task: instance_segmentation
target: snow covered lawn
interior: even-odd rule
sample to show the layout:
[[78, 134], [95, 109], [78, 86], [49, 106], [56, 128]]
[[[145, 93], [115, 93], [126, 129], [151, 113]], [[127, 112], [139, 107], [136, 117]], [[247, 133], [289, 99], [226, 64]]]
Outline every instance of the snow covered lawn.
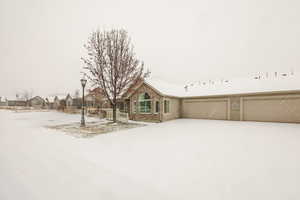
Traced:
[[51, 129], [60, 130], [64, 132], [64, 133], [74, 137], [83, 138], [93, 137], [98, 135], [99, 134], [103, 134], [121, 130], [139, 127], [145, 126], [150, 123], [138, 123], [133, 121], [129, 121], [125, 123], [122, 122], [114, 123], [105, 119], [93, 119], [93, 121], [92, 122], [88, 116], [89, 121], [85, 123], [87, 125], [83, 127], [81, 127], [81, 123], [77, 121], [72, 123], [55, 125], [50, 125], [44, 126]]
[[[126, 199], [131, 200], [185, 199], [226, 200], [281, 200], [285, 199], [294, 200], [300, 199], [300, 125], [294, 124], [258, 123], [182, 119], [99, 135], [91, 138], [76, 138], [63, 134], [59, 130], [47, 129], [45, 126], [79, 122], [80, 115], [71, 115], [54, 112], [30, 112], [18, 113], [4, 110], [0, 110], [0, 200], [51, 200], [55, 199], [122, 200]], [[88, 118], [89, 123], [99, 119]]]

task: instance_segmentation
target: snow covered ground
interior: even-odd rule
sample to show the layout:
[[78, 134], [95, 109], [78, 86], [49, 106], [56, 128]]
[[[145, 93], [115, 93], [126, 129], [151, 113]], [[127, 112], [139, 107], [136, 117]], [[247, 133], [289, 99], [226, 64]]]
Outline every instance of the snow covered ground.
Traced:
[[[114, 200], [118, 199], [139, 200], [177, 199], [234, 200], [267, 200], [300, 199], [300, 125], [294, 124], [256, 123], [224, 121], [214, 121], [183, 119], [100, 135], [90, 138], [76, 138], [63, 134], [59, 131], [43, 128], [47, 125], [62, 124], [79, 121], [81, 116], [52, 112], [35, 112], [17, 113], [0, 109], [0, 200], [42, 200], [65, 199]], [[90, 118], [89, 121], [98, 119]]]

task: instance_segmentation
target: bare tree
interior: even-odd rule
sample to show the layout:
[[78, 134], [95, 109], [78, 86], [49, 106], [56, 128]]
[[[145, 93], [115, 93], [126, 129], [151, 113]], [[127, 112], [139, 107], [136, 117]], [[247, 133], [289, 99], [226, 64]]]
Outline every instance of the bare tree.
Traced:
[[101, 32], [98, 30], [91, 34], [86, 45], [84, 45], [87, 51], [87, 56], [81, 59], [86, 63], [84, 68], [87, 72], [85, 74], [91, 82], [101, 88], [112, 106], [113, 110], [113, 121], [116, 122], [116, 113], [117, 99], [121, 97], [127, 90], [127, 89], [140, 80], [148, 76], [150, 72], [144, 72], [144, 63], [137, 59], [134, 52], [134, 48], [126, 31], [122, 29], [117, 30], [105, 31]]

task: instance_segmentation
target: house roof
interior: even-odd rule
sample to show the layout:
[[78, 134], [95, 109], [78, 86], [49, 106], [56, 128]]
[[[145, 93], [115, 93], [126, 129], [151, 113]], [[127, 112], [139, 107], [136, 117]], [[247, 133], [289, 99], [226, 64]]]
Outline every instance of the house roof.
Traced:
[[49, 96], [44, 99], [48, 100], [48, 102], [54, 102], [54, 100], [56, 96]]
[[189, 86], [183, 97], [200, 96], [220, 95], [237, 94], [244, 94], [255, 93], [285, 91], [300, 90], [300, 76], [290, 75], [282, 76], [282, 74], [275, 76], [268, 76], [260, 77], [260, 79], [255, 79], [255, 77], [238, 78], [230, 80], [230, 78], [227, 82], [223, 81], [207, 82], [204, 86], [203, 82], [197, 82]]
[[18, 98], [15, 96], [6, 96], [2, 98], [9, 100], [7, 101], [24, 101], [26, 100], [22, 97], [18, 97]]
[[171, 96], [179, 96], [177, 97], [184, 95], [184, 86], [170, 83], [156, 78], [148, 78], [143, 82], [145, 83], [152, 87], [155, 90], [162, 95]]
[[43, 99], [41, 96], [35, 96], [29, 99], [30, 101], [34, 99], [39, 99], [44, 101], [44, 97]]
[[103, 94], [103, 90], [101, 88], [97, 87], [96, 88], [90, 89], [88, 92], [88, 94], [95, 95], [102, 95]]
[[56, 94], [52, 94], [47, 97], [46, 97], [49, 101], [50, 102], [54, 102], [54, 101], [56, 97], [60, 100], [65, 99], [67, 96], [67, 94], [62, 93], [58, 93]]
[[198, 81], [192, 82], [186, 85], [187, 87], [183, 85], [167, 83], [167, 82], [157, 79], [146, 79], [145, 83], [151, 86], [162, 94], [166, 96], [187, 97], [209, 96], [220, 95], [224, 95], [245, 94], [267, 92], [300, 91], [300, 76], [296, 74], [292, 73], [278, 73], [277, 75], [273, 74], [264, 75], [259, 78], [254, 76], [250, 77], [238, 78], [225, 80], [208, 80]]

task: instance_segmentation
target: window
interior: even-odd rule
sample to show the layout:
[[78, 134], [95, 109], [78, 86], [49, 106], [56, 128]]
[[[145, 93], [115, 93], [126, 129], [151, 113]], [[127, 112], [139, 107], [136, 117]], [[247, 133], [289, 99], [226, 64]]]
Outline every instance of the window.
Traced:
[[164, 100], [164, 113], [169, 113], [170, 111], [170, 107], [169, 109], [170, 105], [170, 101], [168, 100]]
[[160, 105], [159, 101], [156, 101], [155, 104], [155, 113], [159, 113], [160, 109]]
[[144, 93], [140, 95], [139, 98], [139, 105], [138, 103], [139, 107], [139, 112], [142, 113], [150, 113], [151, 111], [151, 99], [148, 93]]

